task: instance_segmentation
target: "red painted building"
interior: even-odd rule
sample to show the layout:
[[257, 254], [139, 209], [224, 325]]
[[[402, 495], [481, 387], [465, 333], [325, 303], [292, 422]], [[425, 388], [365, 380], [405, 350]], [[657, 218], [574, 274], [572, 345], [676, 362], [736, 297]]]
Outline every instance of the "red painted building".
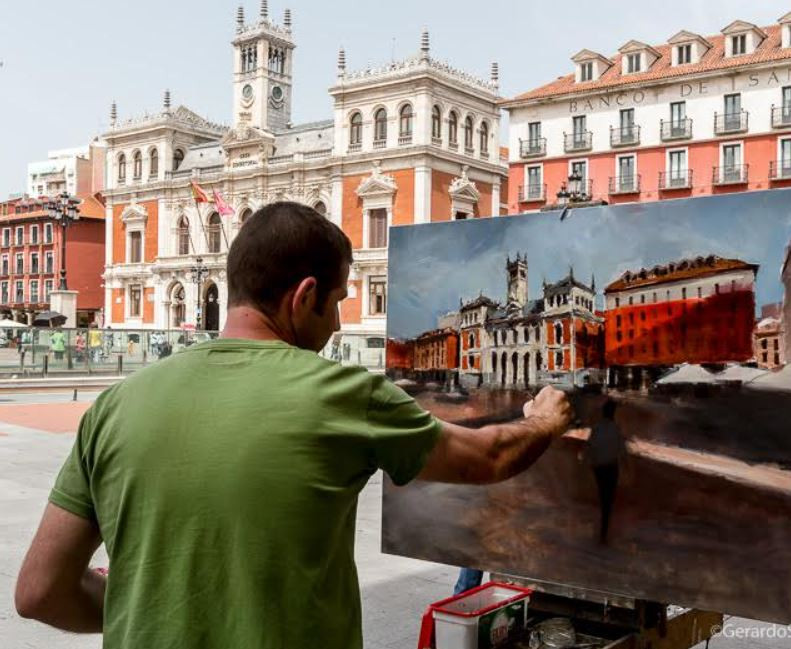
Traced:
[[[58, 288], [61, 263], [61, 244], [62, 228], [48, 217], [45, 207], [46, 199], [16, 198], [0, 203], [0, 315], [22, 322], [32, 322], [36, 313], [49, 309], [49, 293]], [[77, 325], [84, 326], [93, 321], [103, 306], [102, 274], [104, 269], [105, 210], [101, 195], [80, 195], [80, 219], [69, 226], [66, 238], [66, 266], [68, 289], [77, 291]]]
[[457, 369], [459, 365], [458, 351], [459, 347], [459, 333], [451, 328], [443, 328], [421, 334], [414, 342], [414, 369], [420, 372], [427, 372], [439, 376], [448, 371]]
[[396, 370], [410, 370], [414, 368], [415, 348], [414, 341], [409, 340], [405, 341], [394, 339], [388, 339], [386, 345], [386, 365], [387, 369]]
[[755, 278], [759, 266], [736, 259], [724, 259], [712, 255], [668, 263], [667, 265], [627, 272], [605, 288], [606, 311], [605, 318], [605, 359], [608, 366], [662, 366], [686, 363], [718, 363], [750, 360], [753, 356], [753, 332], [755, 324]]

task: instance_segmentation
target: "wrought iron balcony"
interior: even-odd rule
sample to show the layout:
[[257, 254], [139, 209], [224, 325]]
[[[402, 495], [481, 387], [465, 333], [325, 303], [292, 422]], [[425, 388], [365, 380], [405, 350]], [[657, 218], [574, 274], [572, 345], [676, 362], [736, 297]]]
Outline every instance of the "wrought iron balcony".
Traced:
[[592, 131], [582, 131], [584, 132], [564, 133], [564, 146], [565, 152], [573, 152], [590, 150], [592, 147]]
[[772, 105], [771, 114], [772, 128], [780, 128], [791, 127], [791, 104], [785, 104], [782, 106], [777, 107]]
[[713, 169], [713, 174], [712, 183], [715, 185], [723, 185], [744, 184], [748, 182], [748, 175], [749, 165], [740, 165], [730, 165], [715, 167]]
[[687, 139], [692, 138], [692, 125], [693, 121], [690, 117], [678, 120], [669, 120], [671, 121], [660, 120], [660, 129], [662, 141], [669, 141]]
[[659, 173], [659, 189], [664, 191], [682, 189], [688, 189], [692, 187], [693, 173], [692, 169], [681, 169], [672, 171]]
[[610, 130], [610, 141], [611, 147], [620, 147], [640, 144], [640, 126], [636, 125], [628, 126], [619, 128], [611, 127]]
[[770, 167], [769, 176], [770, 180], [791, 180], [791, 159], [782, 159], [775, 161], [770, 161]]
[[609, 182], [609, 195], [626, 194], [640, 193], [641, 177], [639, 174], [631, 174], [629, 175], [625, 175], [610, 177]]
[[526, 158], [544, 156], [546, 153], [546, 138], [540, 137], [542, 138], [535, 138], [524, 140], [520, 139], [520, 158]]
[[563, 204], [567, 202], [571, 203], [586, 202], [591, 200], [593, 193], [593, 180], [584, 178], [580, 180], [562, 182], [556, 195], [559, 203]]
[[527, 202], [546, 201], [546, 184], [538, 183], [530, 183], [519, 187], [519, 194], [518, 198], [519, 202]]
[[715, 113], [715, 117], [714, 130], [716, 135], [721, 135], [745, 132], [748, 130], [749, 122], [749, 113], [743, 110], [739, 112], [719, 114]]

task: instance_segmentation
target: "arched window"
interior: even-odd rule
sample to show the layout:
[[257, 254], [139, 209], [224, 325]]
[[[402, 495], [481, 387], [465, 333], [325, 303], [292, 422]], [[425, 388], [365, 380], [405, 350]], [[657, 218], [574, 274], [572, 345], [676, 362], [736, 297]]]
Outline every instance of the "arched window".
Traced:
[[216, 211], [209, 217], [207, 230], [208, 240], [208, 252], [213, 253], [218, 253], [221, 249], [221, 217]]
[[350, 128], [349, 143], [352, 145], [360, 145], [362, 142], [362, 125], [363, 121], [361, 112], [355, 112], [350, 119]]
[[133, 155], [133, 179], [140, 179], [142, 176], [142, 155], [140, 151], [135, 151]]
[[413, 110], [411, 104], [406, 104], [400, 109], [399, 130], [399, 137], [412, 137], [413, 121]]
[[439, 107], [435, 105], [432, 110], [432, 138], [439, 140], [441, 140], [441, 111]]
[[184, 287], [179, 283], [174, 286], [171, 292], [172, 325], [175, 329], [179, 327], [186, 321], [186, 299]]
[[488, 123], [485, 121], [481, 123], [480, 132], [480, 152], [483, 154], [487, 154], [488, 150], [489, 130]]
[[449, 128], [449, 141], [451, 145], [456, 145], [458, 141], [458, 118], [457, 114], [453, 111], [450, 112], [448, 124]]
[[125, 154], [121, 153], [118, 157], [118, 181], [122, 183], [125, 182], [126, 176], [126, 159]]
[[245, 209], [244, 209], [240, 216], [240, 223], [243, 225], [252, 214], [252, 209], [248, 208], [247, 208]]
[[176, 149], [173, 155], [173, 170], [175, 171], [179, 169], [184, 159], [184, 152], [180, 149]]
[[471, 117], [467, 116], [465, 120], [464, 127], [464, 145], [466, 149], [473, 149], [473, 121]]
[[190, 250], [190, 243], [189, 222], [186, 216], [182, 215], [178, 222], [177, 233], [178, 255], [188, 255]]
[[326, 217], [327, 213], [327, 211], [326, 204], [322, 201], [318, 201], [313, 207], [314, 210], [321, 215]]
[[386, 141], [387, 137], [387, 114], [385, 108], [381, 108], [376, 111], [374, 120], [375, 124], [374, 136], [374, 140], [380, 142]]
[[158, 176], [158, 150], [155, 148], [150, 151], [149, 170], [149, 176]]

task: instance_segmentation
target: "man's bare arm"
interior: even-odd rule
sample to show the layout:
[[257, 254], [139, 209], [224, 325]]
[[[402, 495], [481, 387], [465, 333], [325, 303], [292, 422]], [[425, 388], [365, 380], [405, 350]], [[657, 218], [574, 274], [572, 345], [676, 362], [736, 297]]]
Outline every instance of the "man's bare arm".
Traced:
[[545, 388], [534, 401], [526, 403], [524, 411], [525, 418], [515, 422], [490, 425], [477, 430], [444, 422], [441, 435], [418, 478], [423, 480], [452, 483], [485, 484], [503, 481], [525, 470], [537, 460], [549, 446], [553, 438], [564, 433], [571, 420], [571, 408], [564, 394], [551, 388]]
[[89, 561], [101, 543], [101, 537], [95, 522], [77, 516], [50, 503], [45, 510], [41, 523], [23, 563], [17, 582], [15, 600], [17, 611], [22, 617], [35, 619], [60, 629], [80, 633], [101, 633], [103, 624], [103, 609], [106, 578], [89, 569]]

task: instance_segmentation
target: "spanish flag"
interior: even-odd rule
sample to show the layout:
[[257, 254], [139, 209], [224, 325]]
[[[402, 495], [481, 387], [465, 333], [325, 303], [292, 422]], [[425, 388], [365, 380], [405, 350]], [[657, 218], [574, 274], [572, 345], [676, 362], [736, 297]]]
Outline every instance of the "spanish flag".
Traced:
[[193, 197], [196, 203], [206, 203], [211, 202], [207, 194], [195, 181], [191, 181], [191, 186]]

